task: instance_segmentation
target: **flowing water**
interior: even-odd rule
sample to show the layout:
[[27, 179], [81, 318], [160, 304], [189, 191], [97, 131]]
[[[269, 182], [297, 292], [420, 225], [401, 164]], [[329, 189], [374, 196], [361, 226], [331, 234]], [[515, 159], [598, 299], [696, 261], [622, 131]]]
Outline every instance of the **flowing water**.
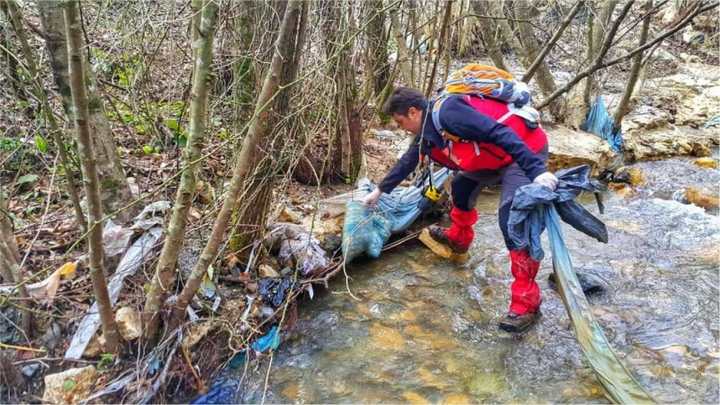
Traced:
[[[498, 330], [495, 322], [506, 312], [511, 280], [506, 253], [496, 221], [497, 191], [482, 193], [478, 203], [480, 216], [470, 262], [460, 266], [441, 260], [417, 242], [384, 254], [379, 260], [356, 263], [348, 267], [350, 295], [342, 274], [332, 281], [329, 290], [301, 303], [300, 318], [274, 356], [266, 396], [266, 402], [447, 402], [607, 402], [600, 385], [581, 352], [561, 299], [548, 285], [547, 276], [552, 270], [548, 246], [538, 279], [543, 295], [541, 322], [523, 336], [512, 336]], [[681, 159], [666, 161], [638, 164], [647, 175], [647, 184], [633, 197], [627, 199], [611, 194], [606, 196], [606, 213], [600, 216], [589, 198], [586, 205], [607, 224], [611, 241], [605, 246], [565, 226], [566, 240], [577, 271], [594, 273], [608, 283], [607, 292], [590, 298], [594, 315], [621, 359], [657, 401], [719, 403], [720, 341], [719, 275], [720, 217], [672, 199], [672, 191], [688, 184], [718, 187], [720, 171], [699, 168]], [[263, 361], [251, 370], [236, 400], [244, 402], [261, 402], [268, 361]]]

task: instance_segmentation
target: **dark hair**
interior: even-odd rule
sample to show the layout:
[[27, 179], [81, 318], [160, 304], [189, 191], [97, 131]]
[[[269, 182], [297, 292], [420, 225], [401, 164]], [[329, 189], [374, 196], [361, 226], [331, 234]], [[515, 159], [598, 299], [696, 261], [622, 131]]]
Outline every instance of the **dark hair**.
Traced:
[[419, 110], [424, 110], [427, 105], [427, 101], [422, 93], [418, 90], [406, 87], [397, 87], [383, 106], [383, 112], [388, 115], [397, 114], [404, 115], [406, 116], [410, 107], [414, 107]]

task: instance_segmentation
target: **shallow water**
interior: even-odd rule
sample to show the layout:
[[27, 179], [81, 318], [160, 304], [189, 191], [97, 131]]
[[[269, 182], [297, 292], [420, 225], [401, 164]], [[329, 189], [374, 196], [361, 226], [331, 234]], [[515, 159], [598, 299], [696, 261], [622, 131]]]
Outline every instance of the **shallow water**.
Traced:
[[[495, 217], [497, 192], [482, 193], [478, 205], [480, 216], [470, 262], [461, 266], [442, 261], [417, 242], [387, 253], [378, 260], [358, 263], [349, 267], [351, 297], [342, 276], [332, 282], [329, 290], [302, 304], [298, 323], [274, 356], [266, 397], [266, 402], [588, 402], [606, 402], [600, 384], [584, 359], [560, 297], [548, 287], [547, 276], [553, 270], [549, 258], [544, 259], [538, 279], [543, 295], [541, 322], [521, 338], [497, 330], [496, 322], [507, 310], [511, 279], [505, 250]], [[593, 272], [611, 286], [604, 294], [590, 298], [594, 314], [619, 357], [656, 399], [662, 402], [719, 402], [720, 283], [718, 274], [720, 235], [720, 218], [696, 207], [642, 193], [630, 201], [610, 194], [606, 199], [606, 212], [601, 217], [607, 224], [611, 241], [605, 246], [565, 226], [566, 238], [577, 271]], [[263, 362], [249, 377], [237, 401], [260, 402], [267, 362]], [[675, 161], [644, 163], [643, 169], [659, 177], [664, 171], [670, 178], [688, 168], [680, 159]], [[699, 169], [711, 179], [720, 174], [715, 170]], [[590, 198], [586, 207], [597, 214]]]

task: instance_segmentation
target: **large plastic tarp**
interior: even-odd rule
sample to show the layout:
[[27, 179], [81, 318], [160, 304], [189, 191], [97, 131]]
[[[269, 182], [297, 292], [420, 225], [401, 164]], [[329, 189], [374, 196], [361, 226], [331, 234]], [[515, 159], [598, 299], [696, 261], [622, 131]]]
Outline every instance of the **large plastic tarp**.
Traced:
[[540, 243], [540, 236], [544, 230], [548, 229], [554, 271], [561, 297], [568, 312], [581, 348], [604, 388], [609, 399], [617, 403], [649, 403], [654, 402], [650, 396], [618, 359], [600, 327], [594, 319], [591, 309], [572, 265], [570, 255], [564, 242], [561, 226], [561, 219], [581, 231], [605, 243], [608, 237], [605, 225], [573, 200], [583, 191], [598, 191], [597, 185], [589, 179], [590, 167], [580, 166], [557, 172], [558, 186], [554, 192], [547, 188], [536, 184], [525, 185], [516, 191], [509, 219], [510, 235], [514, 242], [530, 249], [531, 256], [542, 259], [543, 253]]
[[[342, 251], [344, 259], [348, 262], [363, 254], [373, 258], [379, 257], [383, 247], [392, 234], [404, 231], [425, 211], [433, 204], [422, 195], [422, 191], [430, 182], [429, 176], [418, 184], [408, 187], [397, 187], [389, 194], [382, 194], [375, 207], [366, 207], [359, 201], [352, 199], [347, 203], [343, 233]], [[440, 189], [451, 173], [448, 169], [443, 168], [433, 172], [432, 185]], [[365, 195], [373, 190], [376, 186], [367, 179], [363, 179], [358, 182], [357, 195]]]
[[558, 283], [559, 291], [574, 328], [577, 339], [588, 361], [598, 377], [606, 392], [606, 396], [615, 403], [625, 404], [654, 403], [653, 399], [622, 363], [617, 357], [600, 327], [593, 317], [590, 305], [585, 296], [573, 269], [571, 258], [564, 242], [559, 216], [557, 211], [553, 205], [545, 205], [544, 209], [552, 254], [553, 267]]
[[606, 140], [614, 151], [617, 152], [621, 150], [623, 145], [623, 141], [621, 129], [615, 127], [613, 117], [609, 114], [602, 97], [598, 96], [592, 106], [585, 120], [580, 127], [583, 130], [597, 135]]
[[546, 206], [554, 205], [562, 219], [576, 229], [604, 243], [608, 241], [607, 229], [602, 222], [574, 200], [582, 191], [599, 192], [600, 185], [590, 179], [591, 167], [584, 165], [557, 171], [556, 176], [559, 181], [555, 192], [538, 184], [530, 184], [517, 190], [513, 200], [508, 222], [508, 229], [510, 238], [517, 248], [529, 250], [531, 256], [536, 260], [541, 260], [544, 256], [540, 237], [545, 229], [544, 211], [539, 208]]

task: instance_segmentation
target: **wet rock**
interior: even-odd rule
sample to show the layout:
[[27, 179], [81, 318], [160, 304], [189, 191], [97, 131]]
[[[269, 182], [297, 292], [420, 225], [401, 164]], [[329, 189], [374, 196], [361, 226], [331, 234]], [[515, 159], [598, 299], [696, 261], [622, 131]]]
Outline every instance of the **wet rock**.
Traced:
[[625, 156], [635, 161], [656, 159], [671, 156], [694, 156], [707, 154], [710, 149], [720, 144], [720, 131], [713, 129], [700, 130], [686, 127], [681, 128], [673, 127], [674, 128], [648, 131], [636, 131], [625, 133]]
[[645, 131], [660, 128], [669, 128], [672, 116], [667, 112], [655, 107], [647, 105], [640, 105], [628, 114], [623, 121], [622, 128], [624, 134], [630, 133], [635, 130], [641, 130]]
[[703, 208], [708, 209], [717, 209], [720, 205], [720, 197], [717, 193], [713, 193], [694, 187], [687, 187], [685, 190], [685, 197], [688, 202]]
[[[599, 277], [591, 273], [577, 271], [576, 275], [583, 291], [586, 296], [602, 294], [607, 288], [607, 283]], [[558, 290], [556, 276], [554, 272], [549, 274], [548, 280], [549, 286], [554, 290]]]
[[131, 341], [140, 337], [142, 333], [141, 320], [139, 312], [135, 308], [124, 306], [117, 310], [115, 317], [119, 332], [125, 341]]
[[622, 198], [626, 198], [634, 196], [636, 194], [634, 189], [626, 184], [622, 183], [609, 183], [608, 188], [613, 191]]
[[94, 366], [89, 366], [82, 368], [73, 368], [54, 374], [46, 375], [44, 379], [45, 383], [45, 391], [43, 395], [43, 402], [57, 404], [72, 404], [77, 403], [89, 396], [96, 381], [97, 372]]
[[615, 154], [604, 140], [597, 136], [583, 131], [577, 131], [564, 127], [555, 126], [546, 128], [549, 138], [549, 150], [550, 154], [548, 164], [550, 170], [554, 171], [563, 168], [575, 166], [583, 164], [588, 164], [593, 168], [593, 172], [597, 173], [611, 166], [615, 158]]
[[634, 167], [622, 167], [613, 174], [612, 179], [613, 183], [624, 183], [629, 184], [633, 186], [637, 186], [641, 185], [645, 183], [644, 175], [641, 169]]
[[704, 157], [702, 158], [696, 159], [694, 162], [695, 165], [703, 168], [707, 168], [714, 169], [718, 168], [718, 163], [715, 159], [708, 157]]

